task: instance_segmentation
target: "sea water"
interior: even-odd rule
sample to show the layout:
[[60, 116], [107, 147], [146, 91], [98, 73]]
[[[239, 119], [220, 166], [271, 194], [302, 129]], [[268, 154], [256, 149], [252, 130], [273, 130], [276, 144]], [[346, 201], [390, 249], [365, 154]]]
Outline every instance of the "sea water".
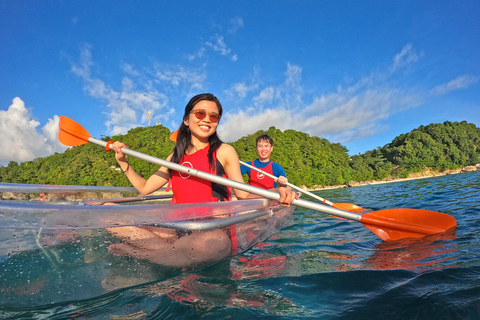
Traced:
[[415, 319], [480, 319], [480, 171], [408, 181], [315, 192], [330, 201], [351, 203], [374, 210], [397, 208], [423, 209], [446, 213], [455, 217], [458, 225], [455, 231], [418, 240], [383, 242], [360, 223], [337, 218], [297, 207], [292, 219], [281, 232], [243, 254], [194, 272], [186, 272], [162, 281], [126, 289], [91, 299], [33, 308], [11, 309], [0, 308], [0, 318], [11, 319], [198, 319]]

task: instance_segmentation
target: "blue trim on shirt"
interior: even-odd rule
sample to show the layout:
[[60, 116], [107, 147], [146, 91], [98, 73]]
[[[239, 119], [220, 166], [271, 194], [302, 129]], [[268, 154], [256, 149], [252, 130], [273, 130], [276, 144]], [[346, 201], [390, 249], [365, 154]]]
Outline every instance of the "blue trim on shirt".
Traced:
[[[272, 163], [272, 167], [273, 175], [277, 177], [282, 176], [286, 176], [284, 169], [280, 165], [276, 163], [271, 160], [268, 162], [260, 162], [259, 159], [255, 159], [257, 160], [254, 160], [254, 166], [260, 169], [262, 169], [266, 167], [271, 161]], [[251, 169], [243, 165], [241, 165], [241, 171], [242, 175], [247, 173], [250, 179], [251, 171]], [[275, 189], [277, 187], [277, 183], [275, 181], [274, 185]], [[251, 160], [246, 163], [251, 164]]]

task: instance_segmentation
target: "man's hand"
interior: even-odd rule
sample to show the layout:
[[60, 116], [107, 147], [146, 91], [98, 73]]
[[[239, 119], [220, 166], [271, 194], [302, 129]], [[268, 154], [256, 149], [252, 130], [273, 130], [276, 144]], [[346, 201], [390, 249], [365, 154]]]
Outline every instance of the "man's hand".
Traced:
[[287, 183], [288, 183], [288, 179], [287, 178], [283, 176], [279, 176], [276, 182], [277, 182], [278, 186], [281, 187], [286, 187]]

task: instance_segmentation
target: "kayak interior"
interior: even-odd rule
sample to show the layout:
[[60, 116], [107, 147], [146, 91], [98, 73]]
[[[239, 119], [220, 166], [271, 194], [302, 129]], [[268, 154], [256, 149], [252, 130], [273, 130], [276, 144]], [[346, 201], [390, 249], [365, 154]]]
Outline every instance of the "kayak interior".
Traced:
[[72, 205], [50, 203], [7, 201], [0, 201], [0, 308], [13, 308], [39, 306], [87, 299], [125, 288], [166, 279], [182, 272], [181, 268], [166, 267], [147, 261], [130, 257], [120, 257], [110, 254], [108, 250], [109, 245], [122, 241], [106, 229], [130, 226], [156, 226], [174, 229], [180, 232], [207, 232], [208, 230], [235, 227], [238, 249], [230, 255], [241, 253], [278, 232], [291, 217], [294, 207], [281, 207], [275, 201], [264, 199], [211, 203], [173, 205], [169, 204], [101, 206], [88, 204]]

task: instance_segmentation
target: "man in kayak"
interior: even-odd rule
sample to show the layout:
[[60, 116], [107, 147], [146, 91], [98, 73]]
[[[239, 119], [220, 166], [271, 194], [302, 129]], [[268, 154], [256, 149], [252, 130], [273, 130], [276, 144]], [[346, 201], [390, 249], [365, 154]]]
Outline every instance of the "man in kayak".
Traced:
[[249, 184], [266, 189], [276, 188], [279, 186], [286, 186], [288, 180], [286, 177], [284, 169], [278, 164], [274, 162], [270, 159], [271, 154], [273, 151], [273, 140], [269, 135], [265, 134], [256, 138], [256, 148], [258, 156], [258, 159], [250, 162], [251, 165], [279, 178], [276, 181], [260, 172], [258, 172], [243, 165], [241, 167], [241, 174], [247, 174], [249, 178]]
[[[129, 256], [168, 266], [189, 268], [224, 259], [231, 254], [235, 247], [234, 236], [230, 230], [216, 230], [179, 234], [176, 230], [150, 226], [130, 227], [109, 228], [110, 232], [120, 238], [124, 242], [110, 245], [109, 253], [120, 256]], [[220, 140], [217, 134], [217, 129], [223, 110], [219, 100], [211, 94], [206, 93], [193, 97], [186, 106], [182, 123], [180, 127], [173, 152], [168, 156], [167, 160], [210, 173], [227, 177], [232, 180], [243, 182], [238, 156], [234, 148]], [[123, 143], [118, 141], [113, 143], [111, 147], [115, 152], [116, 159], [121, 169], [135, 188], [144, 196], [162, 188], [168, 181], [173, 191], [172, 203], [195, 203], [225, 201], [231, 200], [229, 188], [219, 186], [212, 182], [162, 167], [150, 177], [146, 179], [137, 174], [127, 161], [126, 156], [121, 149], [128, 147]], [[288, 207], [294, 199], [298, 199], [298, 195], [288, 187], [282, 185], [275, 190], [280, 194], [279, 203]], [[240, 190], [234, 189], [236, 197], [241, 200], [245, 199], [260, 198], [257, 195]]]

